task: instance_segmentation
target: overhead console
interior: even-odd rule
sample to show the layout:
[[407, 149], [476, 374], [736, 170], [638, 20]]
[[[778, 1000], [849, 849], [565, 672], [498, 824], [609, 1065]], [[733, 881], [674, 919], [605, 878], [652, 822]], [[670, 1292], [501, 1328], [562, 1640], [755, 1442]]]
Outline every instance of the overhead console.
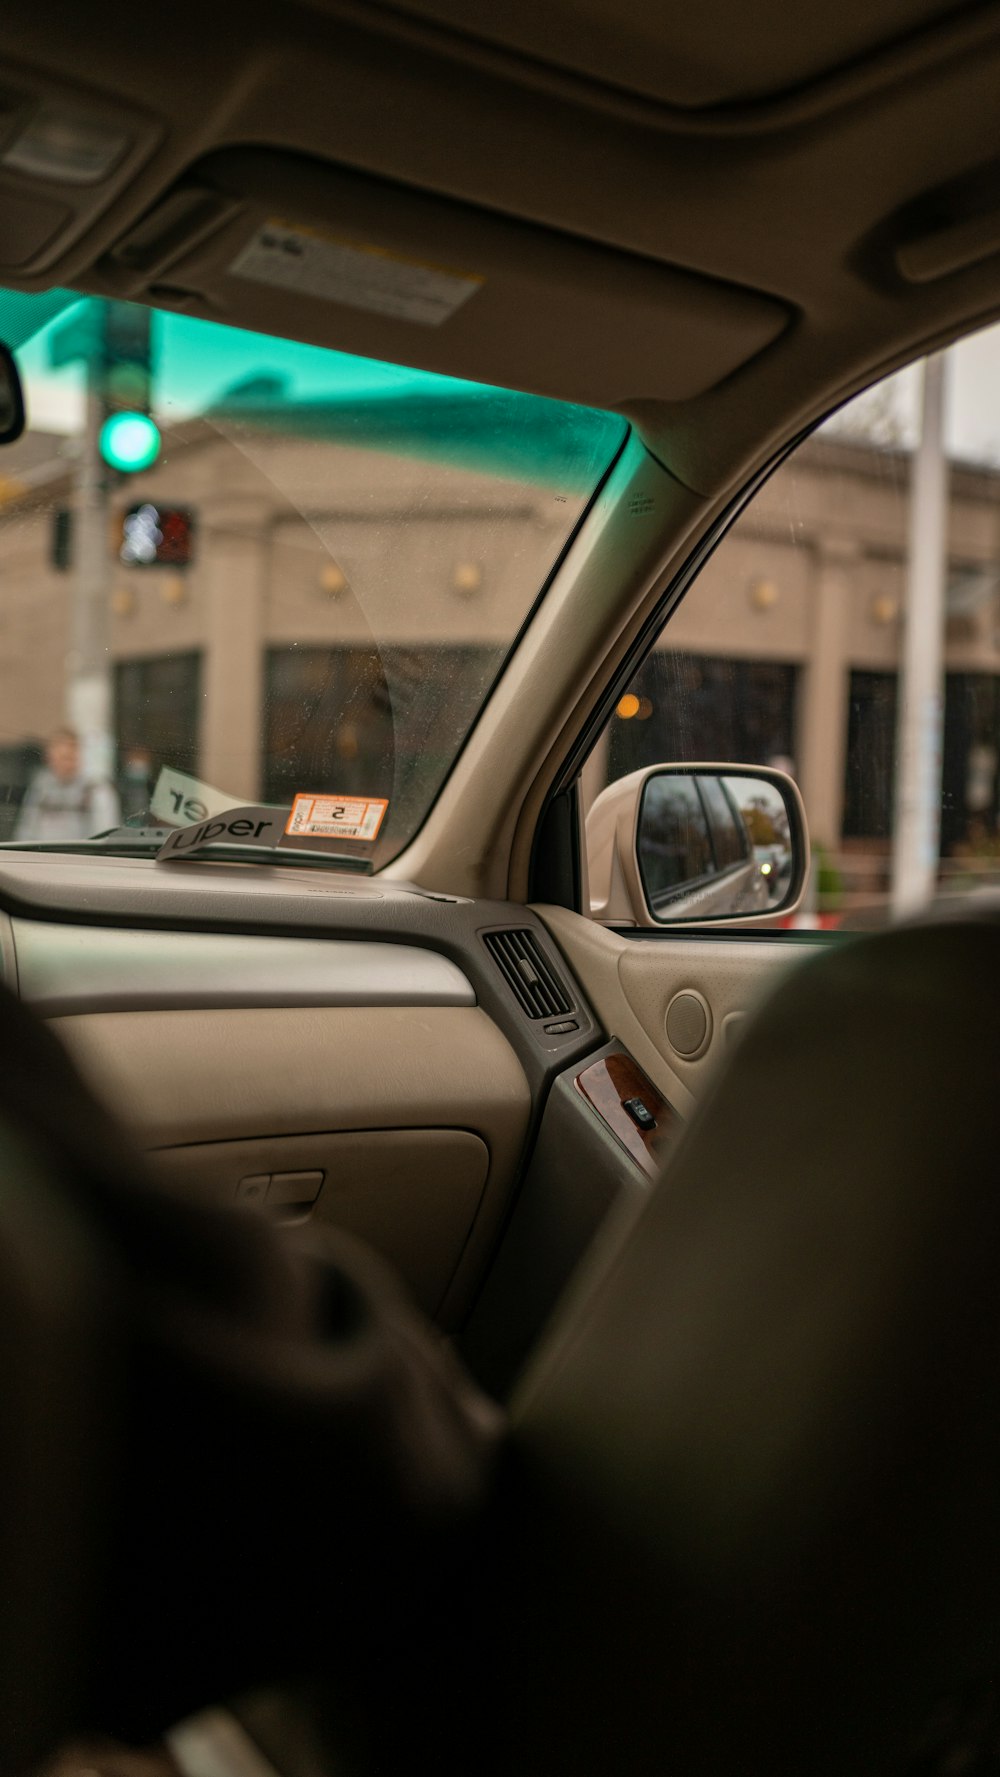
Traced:
[[0, 283], [41, 276], [56, 258], [64, 256], [81, 236], [127, 188], [163, 136], [163, 126], [146, 112], [105, 94], [72, 87], [7, 62], [0, 87]]

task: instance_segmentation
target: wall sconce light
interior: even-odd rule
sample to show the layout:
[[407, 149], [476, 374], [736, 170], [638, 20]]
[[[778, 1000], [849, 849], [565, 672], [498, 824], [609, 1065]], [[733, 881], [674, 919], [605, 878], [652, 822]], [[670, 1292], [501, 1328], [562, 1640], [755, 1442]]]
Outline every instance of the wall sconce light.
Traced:
[[116, 617], [125, 618], [133, 614], [136, 603], [135, 594], [131, 586], [126, 583], [122, 583], [113, 588], [110, 598], [111, 610]]
[[873, 622], [882, 626], [888, 626], [895, 621], [899, 613], [898, 601], [892, 596], [888, 594], [879, 594], [872, 600], [870, 608], [870, 615]]
[[770, 610], [779, 602], [780, 594], [778, 586], [773, 581], [766, 579], [752, 581], [749, 590], [750, 603], [758, 612], [765, 612]]
[[454, 591], [464, 596], [471, 596], [478, 592], [482, 583], [482, 570], [479, 563], [472, 561], [464, 561], [456, 564], [452, 577], [452, 586]]
[[347, 589], [348, 584], [346, 576], [338, 564], [333, 561], [328, 561], [321, 569], [319, 575], [319, 585], [322, 591], [331, 598], [336, 598], [342, 595]]
[[160, 590], [162, 600], [166, 604], [174, 607], [178, 607], [186, 602], [188, 595], [187, 583], [184, 574], [169, 574], [162, 579]]

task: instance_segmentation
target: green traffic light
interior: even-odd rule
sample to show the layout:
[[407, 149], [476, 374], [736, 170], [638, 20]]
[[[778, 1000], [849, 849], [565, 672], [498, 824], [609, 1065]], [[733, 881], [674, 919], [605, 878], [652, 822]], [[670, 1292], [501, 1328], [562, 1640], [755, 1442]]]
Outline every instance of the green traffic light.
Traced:
[[159, 429], [149, 416], [138, 412], [119, 412], [106, 419], [100, 431], [99, 444], [101, 456], [110, 467], [121, 472], [137, 472], [150, 467], [159, 454], [161, 439]]

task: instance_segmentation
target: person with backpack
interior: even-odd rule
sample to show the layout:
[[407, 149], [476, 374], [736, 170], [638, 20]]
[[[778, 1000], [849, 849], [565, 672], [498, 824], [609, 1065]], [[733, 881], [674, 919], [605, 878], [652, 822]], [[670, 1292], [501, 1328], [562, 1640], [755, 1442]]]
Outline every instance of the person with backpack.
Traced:
[[46, 749], [46, 763], [38, 770], [24, 798], [14, 836], [15, 840], [34, 840], [42, 842], [79, 841], [119, 826], [121, 815], [118, 795], [111, 782], [88, 779], [81, 769], [80, 743], [76, 730], [62, 726], [50, 737]]

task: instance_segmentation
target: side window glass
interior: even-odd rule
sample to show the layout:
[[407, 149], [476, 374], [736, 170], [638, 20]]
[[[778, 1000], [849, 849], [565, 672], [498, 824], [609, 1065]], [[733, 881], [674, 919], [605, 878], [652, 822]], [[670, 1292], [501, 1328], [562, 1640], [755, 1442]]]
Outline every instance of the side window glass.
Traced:
[[[1000, 885], [1000, 329], [994, 326], [874, 387], [832, 416], [772, 474], [723, 539], [630, 683], [583, 771], [585, 808], [604, 786], [642, 767], [704, 760], [779, 767], [795, 777], [806, 805], [814, 865], [800, 924], [862, 929], [917, 910], [931, 899]], [[708, 811], [716, 850], [757, 841], [753, 812], [742, 811], [742, 838], [717, 785]]]

